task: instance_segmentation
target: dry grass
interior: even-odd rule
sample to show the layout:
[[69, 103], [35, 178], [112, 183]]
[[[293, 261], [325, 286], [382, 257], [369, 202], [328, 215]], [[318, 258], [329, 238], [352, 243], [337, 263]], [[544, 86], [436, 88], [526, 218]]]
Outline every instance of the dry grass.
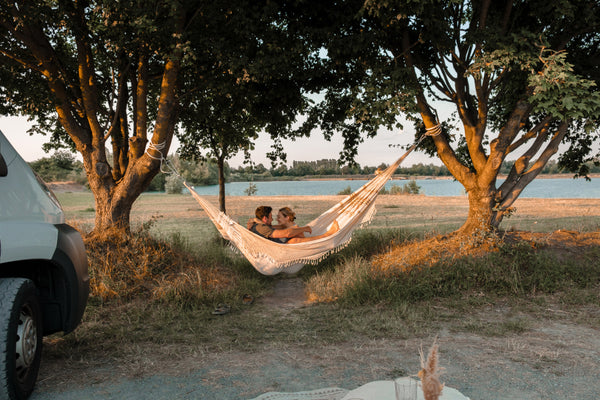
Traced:
[[142, 229], [127, 236], [106, 234], [103, 238], [85, 238], [90, 268], [90, 283], [91, 295], [103, 301], [119, 298], [125, 300], [141, 296], [155, 300], [166, 300], [173, 299], [202, 301], [235, 285], [236, 277], [232, 270], [215, 263], [202, 262], [187, 251], [151, 237], [146, 230]]
[[[205, 213], [189, 195], [173, 195], [152, 193], [141, 195], [132, 210], [132, 224], [144, 232], [143, 236], [128, 238], [123, 249], [116, 249], [116, 243], [88, 243], [91, 253], [93, 295], [105, 299], [143, 294], [159, 300], [180, 298], [199, 299], [228, 287], [240, 292], [240, 271], [251, 271], [240, 256], [225, 256], [226, 251], [210, 242], [217, 232]], [[364, 232], [373, 232], [371, 240], [353, 247], [317, 269], [306, 267], [308, 299], [315, 302], [327, 302], [339, 299], [348, 288], [368, 285], [373, 277], [392, 277], [441, 262], [486, 254], [498, 249], [499, 239], [485, 235], [468, 240], [447, 234], [464, 223], [469, 208], [466, 197], [432, 197], [417, 195], [398, 196], [380, 195], [377, 201], [378, 214]], [[503, 223], [504, 229], [531, 229], [528, 240], [531, 246], [544, 246], [553, 248], [557, 257], [568, 258], [577, 249], [571, 245], [589, 246], [599, 242], [597, 234], [577, 231], [598, 231], [600, 224], [600, 200], [593, 199], [519, 199], [516, 204], [516, 213]], [[227, 213], [239, 221], [245, 221], [259, 203], [276, 207], [289, 206], [296, 210], [300, 224], [306, 223], [341, 200], [343, 196], [241, 196], [227, 198]], [[58, 193], [68, 216], [81, 226], [89, 226], [93, 221], [93, 199], [90, 193]], [[400, 228], [412, 233], [397, 240], [377, 233], [393, 231]], [[190, 245], [179, 246], [178, 254], [164, 246], [174, 238]], [[361, 235], [355, 235], [353, 245], [360, 241]], [[547, 230], [559, 224], [561, 231]], [[209, 197], [215, 204], [217, 198]], [[544, 232], [532, 233], [540, 229]]]
[[483, 234], [478, 237], [467, 237], [455, 235], [440, 235], [428, 239], [413, 241], [412, 243], [393, 246], [390, 251], [373, 257], [371, 270], [372, 274], [387, 276], [395, 275], [401, 272], [408, 272], [415, 268], [426, 268], [437, 263], [442, 260], [450, 260], [467, 256], [479, 256], [496, 250], [501, 243], [501, 239], [494, 235]]

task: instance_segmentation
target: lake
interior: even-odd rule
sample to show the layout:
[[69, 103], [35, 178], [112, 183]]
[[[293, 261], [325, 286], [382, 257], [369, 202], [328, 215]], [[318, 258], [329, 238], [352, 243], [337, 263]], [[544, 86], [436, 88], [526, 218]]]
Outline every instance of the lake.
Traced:
[[[590, 182], [583, 179], [557, 178], [536, 179], [526, 187], [520, 197], [525, 198], [600, 198], [600, 179], [594, 177]], [[353, 192], [368, 181], [366, 180], [322, 180], [318, 181], [283, 181], [253, 182], [258, 190], [254, 195], [263, 196], [290, 195], [335, 195], [349, 186]], [[454, 180], [436, 179], [417, 179], [416, 183], [420, 188], [420, 192], [428, 196], [457, 196], [466, 195], [463, 186]], [[245, 196], [244, 190], [248, 189], [250, 182], [234, 182], [225, 184], [226, 196]], [[218, 185], [195, 187], [196, 192], [201, 195], [218, 195]], [[410, 180], [391, 180], [385, 186], [389, 190], [392, 185], [403, 186]]]

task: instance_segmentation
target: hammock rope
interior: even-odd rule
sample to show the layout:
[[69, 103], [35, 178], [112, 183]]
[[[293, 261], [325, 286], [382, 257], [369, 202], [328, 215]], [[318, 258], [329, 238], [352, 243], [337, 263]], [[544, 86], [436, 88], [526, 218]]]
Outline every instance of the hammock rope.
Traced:
[[[244, 255], [257, 271], [266, 275], [272, 275], [283, 272], [292, 274], [298, 272], [305, 264], [317, 264], [325, 258], [347, 246], [351, 240], [353, 231], [371, 221], [375, 213], [375, 200], [383, 187], [406, 157], [418, 146], [425, 137], [439, 135], [442, 130], [439, 123], [427, 130], [407, 150], [400, 158], [361, 187], [312, 221], [306, 224], [312, 228], [313, 235], [319, 235], [326, 232], [334, 221], [338, 222], [339, 230], [331, 235], [307, 242], [292, 244], [283, 244], [274, 242], [252, 232], [228, 216], [194, 190], [179, 173], [169, 160], [164, 157], [161, 145], [151, 144], [148, 148], [160, 152], [161, 172], [175, 174], [182, 180], [184, 185], [207, 214], [223, 238], [230, 241], [232, 247]], [[167, 167], [169, 171], [163, 170], [163, 165]]]

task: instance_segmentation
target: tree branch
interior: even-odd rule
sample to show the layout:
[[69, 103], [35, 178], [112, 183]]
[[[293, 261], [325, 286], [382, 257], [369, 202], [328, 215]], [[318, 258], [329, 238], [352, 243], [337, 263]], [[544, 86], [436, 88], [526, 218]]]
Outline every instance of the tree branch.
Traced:
[[[63, 69], [58, 56], [42, 30], [42, 24], [31, 21], [27, 23], [20, 23], [16, 25], [4, 19], [3, 24], [14, 37], [24, 44], [38, 64], [34, 70], [39, 71], [47, 80], [50, 91], [56, 97], [55, 108], [60, 122], [80, 151], [91, 142], [88, 134], [78, 121], [80, 115], [84, 114], [77, 101], [69, 95], [68, 89], [73, 87], [68, 80], [69, 75]], [[14, 21], [22, 21], [21, 11], [12, 6], [11, 11]]]
[[[474, 175], [470, 172], [468, 168], [459, 161], [454, 151], [444, 135], [438, 135], [433, 138], [439, 157], [449, 170], [467, 189], [473, 180]], [[429, 105], [423, 93], [423, 88], [419, 85], [415, 96], [418, 108], [426, 128], [434, 127], [439, 122], [433, 114]], [[418, 82], [412, 56], [410, 52], [404, 52], [405, 61], [410, 70], [415, 82]], [[409, 45], [408, 32], [404, 31], [402, 43], [406, 49]]]
[[497, 193], [499, 197], [497, 200], [499, 210], [505, 210], [512, 206], [525, 187], [539, 175], [551, 157], [558, 152], [558, 148], [568, 131], [568, 122], [562, 121], [559, 126], [553, 137], [536, 162], [526, 171], [520, 174], [516, 180], [511, 181], [507, 180], [502, 184]]
[[532, 107], [528, 102], [521, 100], [517, 102], [517, 103], [507, 122], [500, 131], [498, 135], [490, 144], [490, 154], [485, 169], [489, 177], [494, 179], [498, 172], [505, 158], [507, 151], [520, 129], [522, 121], [524, 121], [531, 111]]
[[548, 115], [541, 121], [532, 129], [527, 132], [520, 138], [509, 146], [506, 152], [505, 156], [513, 152], [530, 140], [531, 138], [536, 137], [540, 130], [548, 126], [549, 122], [552, 120], [552, 116]]
[[149, 87], [148, 84], [148, 59], [145, 48], [141, 48], [138, 56], [137, 67], [137, 75], [131, 78], [135, 83], [132, 85], [135, 89], [133, 97], [134, 113], [134, 135], [130, 141], [130, 158], [133, 160], [140, 158], [144, 153], [147, 141], [148, 117], [148, 110], [147, 99]]
[[[99, 96], [95, 81], [95, 68], [93, 64], [93, 57], [91, 49], [87, 41], [89, 36], [85, 20], [85, 11], [81, 9], [79, 5], [75, 4], [75, 9], [71, 12], [72, 16], [71, 20], [76, 25], [73, 30], [77, 51], [79, 79], [79, 84], [82, 94], [83, 105], [85, 110], [85, 115], [92, 134], [92, 141], [95, 148], [102, 148], [104, 141], [104, 135], [98, 119], [98, 112], [100, 108], [98, 102]], [[102, 162], [106, 156], [97, 155]]]
[[10, 59], [11, 59], [21, 65], [27, 69], [30, 69], [37, 72], [41, 73], [44, 71], [37, 65], [19, 58], [15, 55], [8, 52], [2, 49], [0, 49], [0, 54], [1, 54]]

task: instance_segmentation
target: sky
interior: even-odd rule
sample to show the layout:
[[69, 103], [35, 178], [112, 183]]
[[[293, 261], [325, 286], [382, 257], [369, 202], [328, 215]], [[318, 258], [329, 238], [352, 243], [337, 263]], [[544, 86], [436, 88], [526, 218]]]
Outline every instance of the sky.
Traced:
[[[389, 145], [403, 145], [411, 144], [414, 140], [414, 131], [411, 124], [406, 124], [404, 131], [382, 131], [374, 138], [367, 139], [359, 146], [356, 161], [362, 166], [377, 166], [383, 163], [390, 164], [402, 155], [405, 150], [395, 147], [389, 147]], [[284, 142], [284, 149], [287, 154], [287, 163], [290, 167], [293, 161], [314, 161], [324, 159], [338, 159], [343, 146], [341, 135], [334, 136], [330, 142], [326, 141], [320, 133], [316, 132], [309, 138], [304, 138], [294, 141], [288, 140]], [[0, 117], [0, 129], [25, 160], [29, 162], [53, 155], [42, 150], [42, 145], [47, 141], [47, 137], [40, 135], [30, 136], [26, 131], [32, 124], [24, 117]], [[268, 135], [261, 135], [255, 144], [255, 150], [252, 154], [252, 159], [255, 164], [263, 164], [267, 169], [271, 167], [270, 161], [265, 154], [270, 151], [270, 140]], [[408, 166], [419, 163], [441, 165], [439, 159], [429, 157], [422, 153], [414, 152], [405, 160], [404, 165]], [[236, 168], [243, 164], [243, 154], [239, 154], [228, 160], [230, 166]], [[170, 150], [170, 154], [174, 153], [179, 144], [175, 141]]]

